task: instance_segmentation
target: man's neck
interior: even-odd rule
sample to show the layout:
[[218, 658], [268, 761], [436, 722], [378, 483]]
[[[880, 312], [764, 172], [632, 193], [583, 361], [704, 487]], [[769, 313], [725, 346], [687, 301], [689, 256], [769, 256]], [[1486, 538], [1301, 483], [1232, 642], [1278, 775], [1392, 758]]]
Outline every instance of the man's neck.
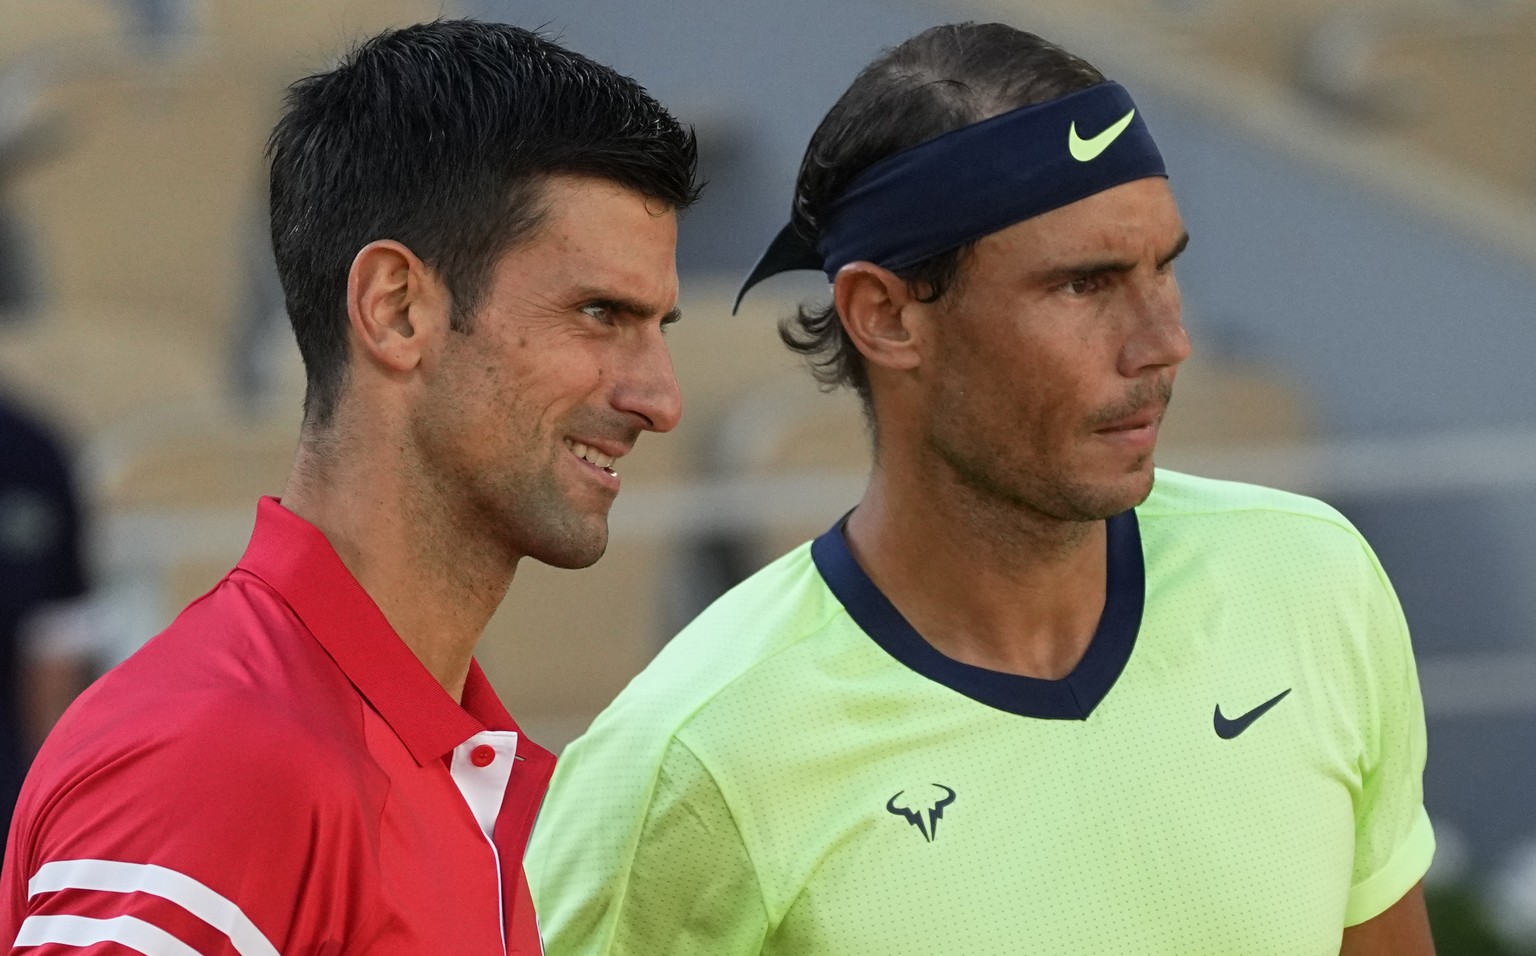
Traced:
[[283, 506], [318, 527], [403, 641], [451, 697], [460, 702], [475, 647], [485, 627], [509, 587], [515, 568], [462, 536], [398, 479], [398, 471], [364, 456], [333, 449], [321, 451], [308, 441], [302, 442], [281, 500]]
[[1060, 679], [1075, 669], [1091, 642], [1105, 603], [1107, 566], [1105, 522], [1059, 521], [1001, 506], [990, 508], [962, 494], [934, 494], [932, 489], [899, 485], [877, 466], [862, 502], [849, 520], [847, 531], [851, 552], [871, 579], [924, 638], [945, 655], [968, 664], [1043, 679]]

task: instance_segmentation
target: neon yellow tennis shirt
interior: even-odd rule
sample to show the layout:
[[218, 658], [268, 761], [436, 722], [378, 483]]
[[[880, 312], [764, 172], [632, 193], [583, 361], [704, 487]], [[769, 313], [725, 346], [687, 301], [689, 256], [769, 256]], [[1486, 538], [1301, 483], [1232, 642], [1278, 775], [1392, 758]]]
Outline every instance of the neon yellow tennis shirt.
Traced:
[[749, 953], [852, 956], [1074, 954], [1335, 956], [1343, 928], [1374, 916], [1400, 898], [1426, 871], [1435, 845], [1420, 793], [1425, 744], [1421, 702], [1406, 627], [1395, 595], [1364, 539], [1329, 506], [1288, 493], [1161, 472], [1146, 504], [1109, 521], [1108, 594], [1100, 626], [1081, 664], [1062, 681], [1044, 681], [985, 670], [947, 659], [919, 637], [852, 560], [839, 528], [784, 556], [720, 599], [667, 646], [560, 760], [526, 864], [550, 955], [725, 956]]

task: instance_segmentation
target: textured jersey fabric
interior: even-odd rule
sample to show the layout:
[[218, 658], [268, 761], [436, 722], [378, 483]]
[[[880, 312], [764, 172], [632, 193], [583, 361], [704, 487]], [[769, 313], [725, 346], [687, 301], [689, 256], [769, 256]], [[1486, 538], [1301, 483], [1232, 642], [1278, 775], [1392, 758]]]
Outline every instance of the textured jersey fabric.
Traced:
[[315, 527], [264, 498], [250, 546], [236, 569], [135, 655], [94, 685], [67, 713], [43, 748], [23, 790], [0, 882], [0, 947], [42, 956], [78, 952], [309, 954], [538, 954], [541, 944], [520, 861], [554, 758], [522, 736], [478, 668], [472, 665], [461, 706], [448, 695], [404, 644]]
[[1379, 914], [1422, 878], [1434, 848], [1421, 797], [1425, 728], [1402, 611], [1372, 552], [1354, 529], [1328, 506], [1287, 493], [1160, 472], [1153, 495], [1137, 510], [1110, 520], [1107, 610], [1081, 666], [1062, 681], [1043, 681], [977, 669], [946, 658], [916, 636], [848, 555], [839, 528], [781, 558], [719, 600], [673, 641], [564, 754], [529, 852], [529, 874], [551, 956], [586, 954], [1026, 954], [1336, 955], [1343, 928]]

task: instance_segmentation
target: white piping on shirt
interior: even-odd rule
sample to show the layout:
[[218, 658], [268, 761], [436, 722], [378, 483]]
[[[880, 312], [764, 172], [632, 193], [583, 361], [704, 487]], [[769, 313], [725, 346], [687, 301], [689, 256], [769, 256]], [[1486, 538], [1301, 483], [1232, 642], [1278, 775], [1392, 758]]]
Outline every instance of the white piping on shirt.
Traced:
[[[236, 904], [189, 876], [164, 866], [93, 859], [49, 861], [28, 882], [29, 897], [69, 889], [122, 893], [142, 892], [156, 896], [175, 904], [226, 935], [237, 952], [243, 956], [279, 956], [278, 951]], [[28, 917], [24, 927], [35, 920], [55, 917]], [[113, 920], [90, 920], [94, 923], [113, 923]]]
[[146, 956], [201, 956], [198, 952], [175, 937], [153, 925], [133, 917], [124, 916], [102, 919], [68, 915], [35, 915], [27, 918], [22, 925], [14, 944], [17, 948], [53, 944], [76, 947], [84, 947], [106, 942], [122, 945]]
[[[467, 804], [491, 850], [497, 878], [498, 924], [501, 933], [503, 953], [507, 952], [504, 901], [499, 853], [493, 841], [494, 829], [508, 786], [516, 757], [517, 733], [510, 731], [481, 731], [454, 748], [450, 770], [452, 778]], [[495, 752], [495, 758], [487, 767], [474, 766], [472, 753], [481, 746], [490, 746]]]

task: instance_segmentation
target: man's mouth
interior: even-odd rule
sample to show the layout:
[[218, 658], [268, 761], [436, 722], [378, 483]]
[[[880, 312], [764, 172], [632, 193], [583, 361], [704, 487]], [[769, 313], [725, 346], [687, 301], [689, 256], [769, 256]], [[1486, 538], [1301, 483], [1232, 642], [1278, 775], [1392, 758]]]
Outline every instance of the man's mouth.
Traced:
[[1160, 424], [1166, 412], [1172, 396], [1172, 378], [1147, 384], [1136, 389], [1127, 396], [1127, 401], [1115, 408], [1106, 409], [1094, 428], [1095, 433], [1122, 433], [1154, 428]]
[[576, 456], [611, 474], [617, 474], [613, 466], [619, 456], [606, 454], [591, 446], [572, 439], [566, 439], [565, 443]]
[[1131, 431], [1148, 427], [1159, 423], [1165, 411], [1165, 406], [1160, 405], [1140, 410], [1130, 415], [1115, 420], [1101, 427], [1096, 431], [1105, 432], [1112, 432]]

